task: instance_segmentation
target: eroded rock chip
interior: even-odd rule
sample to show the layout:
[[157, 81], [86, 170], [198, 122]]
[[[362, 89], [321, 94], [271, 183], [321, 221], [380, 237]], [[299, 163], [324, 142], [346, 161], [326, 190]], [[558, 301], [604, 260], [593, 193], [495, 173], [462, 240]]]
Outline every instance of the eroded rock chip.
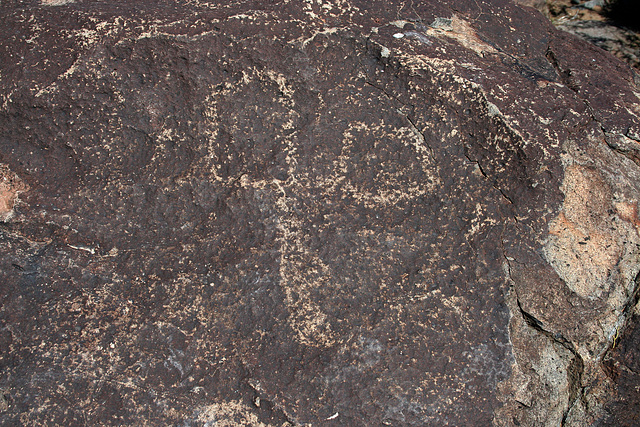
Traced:
[[14, 212], [14, 206], [17, 200], [19, 193], [25, 191], [28, 187], [23, 181], [4, 164], [0, 164], [0, 221], [6, 221], [11, 218]]
[[13, 213], [0, 224], [0, 346], [0, 418], [4, 424], [49, 425], [575, 425], [628, 422], [633, 416], [615, 408], [637, 400], [630, 385], [637, 326], [640, 170], [637, 162], [640, 104], [637, 75], [615, 58], [551, 26], [532, 10], [507, 1], [377, 2], [339, 1], [279, 2], [97, 2], [78, 0], [3, 4], [0, 49], [0, 159], [15, 181], [2, 196]]

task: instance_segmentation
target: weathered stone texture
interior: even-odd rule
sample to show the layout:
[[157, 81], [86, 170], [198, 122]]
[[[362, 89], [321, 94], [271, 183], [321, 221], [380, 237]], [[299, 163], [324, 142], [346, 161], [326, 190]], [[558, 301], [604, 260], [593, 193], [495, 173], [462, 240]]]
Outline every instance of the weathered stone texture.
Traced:
[[3, 3], [0, 31], [0, 246], [0, 391], [0, 419], [6, 425], [556, 425], [625, 424], [637, 415], [616, 409], [638, 399], [636, 388], [638, 271], [640, 92], [634, 72], [609, 55], [555, 29], [532, 10], [507, 1], [382, 2], [328, 1], [110, 3], [70, 0]]

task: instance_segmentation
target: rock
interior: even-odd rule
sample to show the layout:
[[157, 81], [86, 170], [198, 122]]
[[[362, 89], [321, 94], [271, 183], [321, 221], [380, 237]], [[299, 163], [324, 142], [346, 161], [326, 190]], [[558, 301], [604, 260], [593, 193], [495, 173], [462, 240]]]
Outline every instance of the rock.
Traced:
[[636, 20], [638, 4], [633, 1], [605, 1], [587, 2], [580, 6], [580, 1], [556, 0], [550, 0], [541, 8], [558, 28], [576, 35], [617, 56], [638, 70], [640, 69], [640, 35], [637, 31]]
[[557, 28], [574, 34], [613, 54], [628, 63], [636, 69], [640, 69], [640, 36], [636, 33], [628, 29], [617, 27], [606, 22], [598, 20], [564, 20], [558, 22]]
[[605, 419], [602, 425], [612, 426], [617, 425], [637, 425], [640, 421], [640, 414], [637, 409], [640, 405], [640, 391], [638, 385], [640, 381], [639, 374], [640, 352], [638, 351], [640, 342], [640, 321], [637, 305], [635, 311], [630, 314], [630, 327], [623, 331], [616, 331], [612, 348], [604, 360], [604, 365], [611, 377], [615, 379], [616, 384], [615, 399], [608, 403], [607, 412], [612, 415]]
[[635, 416], [618, 408], [637, 402], [634, 361], [637, 357], [640, 160], [639, 85], [631, 69], [607, 53], [553, 27], [536, 12], [505, 0], [482, 3], [454, 0], [421, 3], [336, 1], [318, 2], [100, 2], [64, 0], [37, 4], [1, 3], [0, 52], [0, 139], [5, 217], [0, 225], [1, 344], [0, 419], [4, 425], [492, 425], [623, 425]]
[[605, 0], [590, 0], [585, 2], [582, 6], [588, 9], [595, 10], [599, 8], [601, 9], [605, 4]]

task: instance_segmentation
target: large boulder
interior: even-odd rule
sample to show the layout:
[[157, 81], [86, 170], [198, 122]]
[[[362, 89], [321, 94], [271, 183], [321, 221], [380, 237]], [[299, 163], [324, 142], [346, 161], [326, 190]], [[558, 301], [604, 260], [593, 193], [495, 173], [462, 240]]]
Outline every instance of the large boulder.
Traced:
[[599, 49], [553, 28], [538, 12], [507, 0], [415, 2], [362, 1], [116, 2], [45, 0], [1, 3], [0, 50], [0, 349], [0, 419], [4, 425], [453, 425], [545, 426], [634, 425], [639, 415], [628, 406], [638, 404], [639, 281], [640, 81], [630, 68]]

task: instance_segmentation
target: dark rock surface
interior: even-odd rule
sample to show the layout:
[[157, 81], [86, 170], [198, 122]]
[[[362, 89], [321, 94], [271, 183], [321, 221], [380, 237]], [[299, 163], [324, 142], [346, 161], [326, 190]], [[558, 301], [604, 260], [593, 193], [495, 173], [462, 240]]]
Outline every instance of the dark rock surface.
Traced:
[[621, 334], [616, 335], [612, 349], [605, 359], [604, 363], [609, 375], [616, 381], [615, 399], [609, 402], [607, 410], [608, 414], [615, 414], [604, 419], [602, 425], [616, 426], [623, 425], [631, 426], [640, 425], [640, 351], [640, 320], [637, 311], [630, 320], [630, 327]]
[[116, 2], [48, 0], [3, 2], [0, 32], [0, 263], [0, 421], [6, 425], [541, 425], [633, 425], [638, 415], [619, 408], [638, 401], [637, 393], [640, 154], [640, 100], [637, 74], [610, 55], [552, 27], [531, 10], [507, 1], [384, 2], [380, 1]]

